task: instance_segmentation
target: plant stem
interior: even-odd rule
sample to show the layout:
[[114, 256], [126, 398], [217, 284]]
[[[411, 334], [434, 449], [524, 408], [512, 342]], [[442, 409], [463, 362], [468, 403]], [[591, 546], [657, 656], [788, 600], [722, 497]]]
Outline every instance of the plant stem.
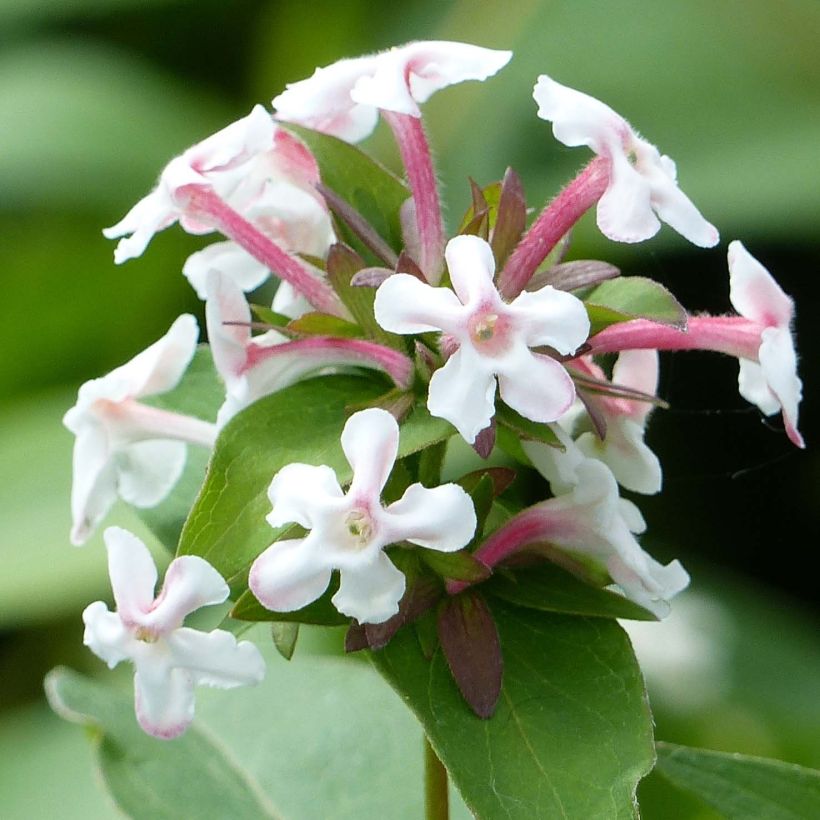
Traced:
[[448, 787], [448, 777], [447, 772], [425, 735], [424, 742], [424, 767], [425, 789], [425, 820], [448, 820], [449, 816]]

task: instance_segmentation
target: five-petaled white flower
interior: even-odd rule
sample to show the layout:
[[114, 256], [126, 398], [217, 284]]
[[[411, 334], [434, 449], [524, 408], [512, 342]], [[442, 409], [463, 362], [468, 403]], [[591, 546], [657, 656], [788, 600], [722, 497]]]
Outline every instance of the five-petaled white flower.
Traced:
[[221, 575], [205, 560], [196, 556], [181, 556], [170, 563], [160, 595], [154, 597], [157, 575], [155, 564], [146, 546], [134, 535], [120, 528], [111, 527], [105, 531], [109, 571], [117, 612], [110, 612], [102, 600], [90, 604], [82, 614], [85, 625], [84, 643], [111, 668], [124, 660], [130, 660], [135, 666], [134, 684], [137, 720], [144, 731], [158, 738], [171, 739], [185, 731], [194, 717], [194, 687], [198, 684], [227, 688], [258, 683], [264, 676], [264, 662], [257, 648], [250, 642], [237, 642], [233, 635], [223, 629], [206, 633], [182, 626], [185, 617], [200, 607], [221, 603], [228, 597], [229, 589]]
[[[142, 254], [155, 233], [177, 222], [190, 234], [205, 234], [215, 230], [211, 222], [189, 209], [188, 192], [202, 188], [212, 190], [245, 218], [259, 224], [260, 229], [295, 250], [313, 249], [313, 229], [324, 236], [330, 230], [324, 205], [311, 186], [318, 180], [318, 170], [312, 156], [300, 142], [276, 127], [270, 114], [259, 104], [249, 114], [188, 149], [164, 168], [156, 188], [133, 207], [119, 223], [102, 231], [107, 238], [122, 237], [115, 252], [115, 262], [119, 264]], [[201, 276], [197, 276], [197, 268], [211, 261], [210, 255], [218, 252], [206, 249], [205, 259], [198, 257], [188, 265], [193, 284], [201, 291]], [[306, 238], [302, 226], [303, 222], [308, 225], [311, 236]], [[259, 272], [258, 285], [267, 274]]]
[[264, 606], [275, 611], [296, 611], [321, 596], [328, 587], [333, 569], [340, 569], [340, 587], [331, 600], [339, 611], [364, 623], [382, 623], [395, 614], [405, 589], [405, 577], [382, 551], [385, 546], [405, 541], [442, 552], [456, 551], [467, 545], [477, 525], [472, 499], [454, 483], [428, 489], [418, 483], [411, 485], [400, 499], [384, 508], [379, 497], [396, 459], [399, 437], [398, 424], [388, 412], [374, 408], [355, 413], [346, 423], [341, 438], [342, 449], [353, 470], [353, 479], [347, 494], [343, 492], [331, 467], [293, 463], [277, 472], [268, 491], [274, 508], [267, 518], [273, 528], [292, 522], [311, 530], [306, 537], [275, 542], [257, 558], [250, 570], [249, 587]]
[[730, 276], [730, 301], [739, 314], [759, 326], [760, 342], [756, 361], [743, 357], [739, 358], [739, 391], [744, 398], [756, 405], [766, 415], [772, 415], [781, 410], [787, 435], [796, 446], [804, 447], [804, 441], [797, 428], [799, 405], [802, 393], [802, 384], [797, 374], [797, 362], [791, 327], [794, 317], [794, 302], [783, 291], [765, 267], [748, 252], [740, 241], [736, 240], [729, 244], [728, 261]]
[[583, 303], [571, 294], [547, 286], [533, 292], [523, 292], [510, 303], [504, 302], [493, 284], [495, 263], [491, 247], [480, 237], [465, 235], [452, 238], [444, 251], [455, 293], [447, 288], [434, 288], [407, 274], [392, 275], [378, 289], [375, 302], [375, 318], [384, 329], [405, 335], [440, 330], [451, 336], [460, 347], [430, 381], [427, 406], [432, 414], [450, 420], [467, 442], [473, 443], [478, 433], [490, 424], [495, 408], [496, 378], [501, 398], [521, 415], [538, 422], [550, 422], [559, 418], [571, 405], [575, 396], [574, 384], [563, 366], [551, 356], [535, 352], [529, 348], [549, 347], [561, 354], [572, 354], [587, 338], [590, 325]]
[[212, 447], [216, 434], [215, 426], [201, 420], [142, 404], [138, 399], [167, 392], [179, 383], [195, 351], [198, 332], [195, 317], [186, 314], [178, 318], [163, 337], [130, 361], [103, 377], [87, 382], [80, 388], [76, 405], [65, 414], [64, 424], [76, 437], [73, 459], [72, 512], [73, 517], [72, 542], [79, 545], [85, 541], [119, 496], [137, 507], [153, 507], [165, 497], [180, 477], [186, 461], [186, 442]]
[[700, 213], [677, 185], [675, 163], [667, 156], [661, 155], [655, 146], [640, 137], [620, 115], [595, 98], [557, 83], [546, 75], [540, 75], [534, 89], [533, 96], [539, 107], [538, 116], [553, 123], [553, 133], [559, 141], [570, 147], [586, 145], [610, 163], [610, 177], [608, 187], [598, 203], [597, 218], [599, 228], [608, 238], [622, 242], [639, 242], [656, 235], [662, 220], [694, 244], [703, 247], [713, 247], [719, 240], [718, 232]]
[[288, 85], [286, 90], [273, 100], [277, 118], [301, 124], [352, 142], [357, 142], [368, 136], [377, 125], [379, 109], [417, 117], [421, 116], [418, 104], [423, 103], [438, 90], [468, 80], [484, 80], [498, 72], [511, 58], [513, 52], [488, 49], [465, 43], [442, 41], [424, 41], [411, 43], [376, 54], [350, 59], [344, 59], [325, 67], [318, 68], [310, 78]]

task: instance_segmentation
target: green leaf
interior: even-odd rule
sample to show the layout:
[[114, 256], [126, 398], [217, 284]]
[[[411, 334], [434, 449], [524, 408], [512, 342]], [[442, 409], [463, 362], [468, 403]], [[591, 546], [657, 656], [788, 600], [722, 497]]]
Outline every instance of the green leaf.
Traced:
[[267, 324], [275, 328], [283, 328], [290, 324], [292, 319], [285, 315], [274, 311], [270, 308], [262, 305], [250, 304], [249, 307], [258, 320]]
[[[273, 530], [264, 519], [270, 509], [267, 490], [274, 475], [285, 465], [295, 462], [331, 466], [342, 484], [350, 481], [352, 472], [342, 452], [339, 440], [350, 403], [377, 400], [382, 390], [380, 385], [365, 378], [347, 375], [331, 375], [305, 381], [267, 397], [249, 407], [230, 421], [219, 436], [205, 482], [182, 532], [178, 554], [198, 554], [207, 560], [226, 578], [233, 579], [241, 574], [257, 556], [286, 530]], [[431, 417], [424, 407], [416, 407], [401, 426], [399, 457], [404, 457], [452, 435], [453, 427], [441, 419]]]
[[498, 575], [481, 588], [485, 591], [515, 605], [545, 611], [560, 612], [591, 617], [618, 618], [653, 621], [658, 619], [651, 612], [616, 593], [589, 585], [554, 564], [528, 567], [513, 577]]
[[524, 417], [502, 402], [498, 402], [496, 408], [496, 419], [498, 424], [505, 427], [522, 439], [538, 441], [559, 449], [563, 451], [565, 448], [549, 425], [532, 421]]
[[602, 282], [584, 296], [592, 327], [591, 336], [611, 324], [635, 318], [643, 318], [682, 329], [686, 328], [687, 316], [686, 311], [667, 289], [653, 280], [642, 277], [618, 277]]
[[[406, 185], [396, 176], [357, 148], [337, 138], [289, 123], [285, 126], [307, 145], [317, 160], [323, 183], [346, 201], [359, 212], [396, 253], [400, 252], [404, 245], [400, 220], [400, 208], [411, 195]], [[365, 250], [354, 236], [345, 234], [344, 238], [360, 250]]]
[[699, 749], [659, 742], [657, 746], [658, 759], [655, 769], [676, 786], [694, 794], [729, 820], [803, 820], [820, 817], [820, 771], [810, 769], [776, 760]]
[[182, 807], [188, 816], [246, 818], [254, 820], [279, 816], [259, 788], [216, 740], [203, 734], [194, 726], [185, 735], [171, 743], [155, 740], [144, 733], [135, 722], [132, 699], [65, 668], [58, 668], [48, 674], [45, 685], [49, 701], [53, 709], [67, 720], [93, 727], [97, 756], [102, 774], [117, 804], [129, 817], [156, 820], [180, 818]]
[[271, 625], [271, 635], [274, 645], [281, 656], [288, 660], [292, 658], [298, 638], [300, 625], [299, 623], [289, 622], [273, 622]]
[[556, 615], [508, 606], [493, 600], [490, 608], [498, 629], [504, 660], [503, 686], [495, 715], [485, 722], [471, 713], [452, 680], [440, 650], [427, 662], [414, 635], [402, 630], [384, 650], [370, 655], [372, 662], [420, 719], [437, 754], [447, 768], [466, 803], [480, 820], [504, 818], [527, 820], [538, 817], [595, 818], [634, 818], [634, 793], [639, 780], [653, 764], [652, 724], [639, 669], [626, 636], [616, 622]]
[[462, 550], [457, 552], [445, 553], [420, 547], [415, 548], [426, 565], [443, 578], [466, 581], [476, 583], [487, 579], [491, 573], [490, 569], [466, 551]]
[[287, 324], [287, 330], [300, 334], [309, 335], [325, 335], [346, 338], [360, 338], [363, 334], [360, 326], [341, 318], [318, 312], [309, 312]]
[[307, 624], [321, 626], [339, 626], [350, 623], [350, 618], [340, 613], [331, 602], [332, 597], [339, 588], [338, 572], [334, 576], [326, 592], [316, 600], [299, 610], [290, 612], [275, 612], [267, 609], [258, 601], [251, 591], [247, 590], [240, 596], [230, 614], [231, 618], [242, 621]]

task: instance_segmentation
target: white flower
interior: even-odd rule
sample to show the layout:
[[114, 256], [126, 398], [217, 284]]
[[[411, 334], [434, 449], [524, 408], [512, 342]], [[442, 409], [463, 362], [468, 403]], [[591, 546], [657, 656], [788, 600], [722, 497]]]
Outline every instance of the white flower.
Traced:
[[794, 302], [782, 290], [766, 269], [745, 248], [740, 241], [735, 240], [729, 244], [728, 261], [730, 273], [730, 301], [740, 315], [760, 326], [760, 344], [756, 361], [746, 358], [739, 358], [739, 391], [744, 398], [757, 406], [766, 415], [772, 415], [781, 410], [787, 434], [796, 446], [805, 447], [803, 439], [797, 428], [799, 404], [802, 396], [802, 384], [797, 374], [797, 359], [790, 328], [794, 317]]
[[250, 642], [237, 642], [234, 636], [222, 629], [206, 633], [181, 626], [185, 617], [200, 607], [221, 603], [228, 597], [229, 589], [221, 575], [203, 559], [195, 556], [183, 556], [172, 561], [167, 571], [162, 591], [154, 598], [158, 572], [149, 551], [137, 537], [123, 529], [111, 527], [104, 534], [108, 555], [109, 572], [117, 610], [111, 613], [101, 600], [90, 604], [82, 614], [85, 625], [84, 643], [112, 669], [122, 660], [130, 660], [135, 666], [134, 686], [137, 720], [145, 732], [159, 738], [172, 739], [185, 731], [194, 717], [194, 687], [198, 684], [227, 688], [258, 683], [264, 676], [264, 662], [257, 648]]
[[488, 49], [464, 43], [440, 41], [425, 41], [412, 43], [376, 54], [338, 61], [329, 66], [318, 68], [310, 78], [288, 85], [286, 90], [273, 100], [277, 118], [307, 126], [355, 143], [368, 136], [378, 123], [378, 109], [420, 117], [418, 103], [423, 103], [436, 91], [467, 80], [484, 80], [498, 72], [511, 58], [512, 52]]
[[[188, 149], [166, 166], [155, 189], [135, 205], [119, 223], [102, 231], [107, 238], [123, 237], [115, 250], [115, 262], [119, 264], [142, 254], [155, 233], [179, 221], [184, 230], [193, 234], [205, 234], [214, 230], [214, 226], [188, 208], [188, 194], [192, 189], [205, 188], [213, 191], [248, 220], [270, 214], [273, 221], [298, 222], [305, 209], [300, 205], [295, 215], [281, 197], [292, 197], [294, 186], [308, 192], [319, 175], [313, 158], [302, 144], [276, 127], [269, 113], [257, 104], [250, 114]], [[268, 226], [277, 239], [283, 228], [274, 225]], [[289, 224], [284, 233], [289, 236], [296, 229]], [[320, 200], [315, 196], [316, 207], [321, 208]]]
[[154, 507], [168, 494], [182, 473], [186, 458], [186, 442], [212, 447], [216, 432], [213, 425], [200, 420], [145, 405], [137, 399], [168, 392], [178, 384], [195, 351], [198, 332], [195, 318], [186, 314], [176, 320], [166, 335], [130, 361], [103, 377], [87, 382], [80, 388], [76, 405], [65, 414], [64, 424], [76, 437], [73, 460], [72, 513], [73, 517], [72, 542], [82, 544], [112, 506], [118, 495], [137, 507]]
[[412, 379], [413, 365], [408, 357], [396, 350], [365, 340], [318, 336], [291, 341], [274, 329], [255, 337], [251, 335], [251, 315], [248, 303], [240, 288], [233, 279], [211, 270], [206, 281], [206, 315], [209, 343], [215, 366], [226, 386], [226, 399], [217, 416], [217, 427], [221, 428], [238, 412], [263, 397], [284, 389], [309, 375], [318, 373], [331, 367], [350, 366], [382, 370], [390, 375], [399, 386], [407, 390]]
[[353, 481], [345, 495], [331, 467], [291, 464], [278, 471], [268, 490], [274, 508], [267, 518], [273, 528], [292, 522], [311, 530], [306, 537], [275, 542], [256, 559], [250, 571], [249, 587], [264, 606], [275, 611], [299, 610], [322, 595], [328, 586], [333, 568], [340, 570], [340, 587], [331, 600], [339, 611], [364, 623], [382, 623], [395, 614], [405, 588], [405, 577], [382, 551], [385, 546], [406, 540], [429, 549], [450, 553], [466, 546], [475, 531], [476, 519], [471, 499], [458, 485], [448, 484], [429, 489], [417, 483], [410, 486], [400, 500], [384, 508], [379, 497], [396, 459], [399, 435], [397, 422], [384, 410], [374, 408], [355, 413], [345, 425], [341, 439], [342, 448], [353, 470]]
[[523, 292], [509, 304], [504, 302], [493, 284], [494, 260], [490, 246], [479, 237], [464, 235], [451, 239], [445, 254], [454, 291], [432, 287], [407, 274], [392, 275], [377, 290], [374, 316], [384, 329], [405, 335], [440, 330], [453, 337], [460, 347], [431, 378], [427, 406], [432, 414], [449, 420], [471, 444], [479, 432], [490, 424], [495, 408], [496, 378], [501, 398], [519, 413], [536, 422], [553, 422], [569, 408], [575, 396], [573, 383], [563, 366], [549, 356], [529, 350], [546, 345], [562, 354], [573, 353], [587, 338], [590, 323], [582, 302], [572, 295], [549, 286], [533, 292]]
[[[600, 405], [606, 420], [606, 433], [603, 441], [592, 431], [583, 432], [576, 440], [577, 447], [587, 456], [601, 460], [611, 469], [618, 482], [628, 490], [645, 494], [654, 494], [660, 491], [662, 484], [662, 470], [659, 459], [643, 440], [648, 416], [654, 406], [649, 402], [622, 398], [600, 397]], [[613, 368], [612, 385], [620, 385], [654, 396], [657, 389], [659, 367], [657, 350], [633, 350], [621, 352]]]
[[561, 85], [545, 75], [540, 75], [534, 89], [533, 96], [539, 107], [537, 116], [553, 122], [553, 133], [558, 140], [569, 147], [585, 145], [610, 162], [610, 182], [598, 204], [597, 217], [599, 229], [610, 239], [623, 242], [638, 242], [652, 237], [660, 228], [661, 220], [693, 243], [702, 247], [713, 247], [719, 240], [718, 232], [699, 212], [677, 185], [675, 164], [669, 157], [660, 154], [656, 147], [640, 137], [624, 119], [609, 107], [595, 98]]

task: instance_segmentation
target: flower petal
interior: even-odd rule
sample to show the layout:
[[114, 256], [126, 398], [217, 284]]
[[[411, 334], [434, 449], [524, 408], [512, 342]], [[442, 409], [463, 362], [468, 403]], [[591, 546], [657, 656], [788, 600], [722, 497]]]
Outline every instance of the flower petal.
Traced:
[[390, 413], [380, 408], [370, 408], [353, 414], [345, 424], [341, 437], [341, 446], [354, 473], [348, 496], [356, 502], [361, 498], [378, 503], [379, 497], [393, 467], [398, 450], [399, 434], [398, 424]]
[[474, 535], [477, 522], [474, 506], [471, 498], [459, 485], [447, 484], [433, 488], [426, 488], [418, 483], [410, 486], [399, 501], [393, 503], [385, 510], [385, 521], [390, 534], [388, 544], [406, 540], [427, 548], [444, 552], [456, 551], [466, 546]]
[[740, 241], [734, 240], [729, 244], [728, 261], [730, 276], [730, 301], [739, 314], [758, 323], [769, 326], [789, 327], [794, 315], [794, 302], [780, 287], [765, 267], [747, 251]]
[[445, 257], [453, 287], [462, 305], [493, 304], [501, 302], [493, 282], [495, 267], [495, 261], [491, 247], [487, 242], [479, 237], [470, 235], [459, 235], [450, 240], [445, 249]]
[[427, 405], [429, 412], [433, 415], [450, 421], [468, 443], [474, 442], [478, 433], [489, 425], [495, 412], [496, 381], [493, 372], [488, 367], [488, 362], [477, 355], [469, 345], [462, 345], [448, 360], [444, 366], [434, 372], [429, 385]]
[[344, 495], [333, 469], [325, 465], [316, 466], [297, 463], [292, 463], [279, 470], [269, 486], [268, 493], [273, 509], [266, 519], [272, 527], [278, 527], [288, 523], [296, 523], [306, 528], [313, 528], [317, 522], [317, 513], [321, 513], [330, 500], [342, 500]]
[[148, 657], [142, 663], [138, 664], [134, 679], [136, 716], [139, 724], [145, 732], [159, 739], [169, 740], [178, 737], [187, 729], [194, 717], [194, 683], [191, 674], [185, 670], [171, 667], [167, 662], [153, 662], [154, 658]]
[[296, 319], [314, 310], [309, 301], [292, 286], [287, 282], [281, 281], [278, 286], [272, 302], [272, 310], [292, 319]]
[[[621, 385], [655, 397], [657, 391], [659, 374], [659, 358], [657, 350], [627, 350], [620, 353], [613, 368], [612, 377], [612, 384]], [[651, 402], [621, 399], [618, 403], [630, 408], [630, 417], [643, 424], [646, 418], [653, 408]]]
[[182, 668], [191, 674], [195, 683], [221, 688], [233, 688], [238, 686], [256, 684], [264, 678], [265, 663], [257, 647], [250, 641], [238, 642], [235, 636], [226, 631], [217, 629], [207, 633], [183, 627], [170, 634], [167, 639], [175, 667]]
[[782, 410], [783, 418], [787, 433], [791, 441], [798, 447], [804, 447], [804, 441], [797, 429], [799, 406], [802, 396], [802, 383], [797, 374], [797, 364], [793, 341], [788, 328], [766, 328], [762, 333], [759, 353], [760, 365], [769, 388], [776, 398]]
[[508, 309], [528, 346], [549, 346], [563, 354], [573, 353], [585, 342], [589, 334], [590, 324], [589, 317], [582, 301], [571, 294], [564, 291], [557, 290], [551, 286], [546, 286], [534, 292], [524, 291], [509, 305]]
[[331, 568], [322, 563], [310, 547], [304, 548], [305, 539], [290, 539], [276, 542], [266, 549], [252, 564], [248, 582], [250, 589], [263, 606], [273, 611], [296, 611], [320, 597], [328, 587], [331, 577]]
[[118, 614], [110, 612], [105, 604], [101, 600], [86, 606], [82, 616], [85, 626], [83, 641], [84, 645], [88, 646], [94, 654], [107, 663], [108, 667], [113, 669], [120, 661], [131, 659], [133, 655], [133, 637]]
[[104, 430], [93, 422], [75, 428], [76, 436], [73, 453], [73, 473], [71, 499], [72, 521], [71, 540], [73, 544], [80, 545], [85, 542], [116, 501], [117, 497], [117, 473], [115, 464], [111, 456], [108, 439]]
[[103, 534], [107, 550], [109, 575], [118, 614], [126, 624], [138, 624], [153, 606], [157, 574], [155, 563], [148, 549], [140, 539], [128, 531], [118, 527], [108, 527]]
[[651, 208], [651, 191], [649, 183], [645, 177], [634, 168], [623, 153], [619, 152], [612, 155], [610, 184], [598, 203], [597, 210], [597, 224], [603, 234], [614, 241], [634, 243], [646, 240], [655, 235], [660, 228], [660, 222]]
[[244, 292], [256, 289], [270, 277], [270, 272], [266, 266], [258, 261], [240, 246], [231, 241], [221, 241], [212, 244], [188, 257], [183, 267], [183, 273], [194, 288], [199, 298], [204, 300], [208, 298], [206, 283], [208, 273], [212, 270], [217, 271], [231, 280]]
[[251, 340], [251, 332], [249, 324], [251, 320], [250, 308], [240, 286], [226, 275], [212, 269], [206, 274], [206, 320], [210, 349], [216, 368], [229, 390], [236, 385], [247, 362], [247, 347]]
[[463, 306], [453, 292], [446, 288], [434, 288], [407, 274], [394, 274], [386, 279], [379, 287], [376, 293], [374, 308], [376, 321], [383, 329], [400, 334], [414, 334], [442, 330], [453, 332], [461, 328], [466, 320], [466, 314]]
[[522, 440], [521, 444], [527, 456], [531, 461], [536, 470], [549, 482], [553, 495], [557, 496], [569, 493], [578, 485], [579, 480], [577, 472], [580, 465], [586, 461], [586, 457], [577, 446], [566, 431], [559, 425], [553, 425], [552, 429], [563, 446], [564, 450], [535, 441]]
[[770, 388], [762, 366], [757, 362], [745, 359], [739, 359], [738, 389], [741, 396], [749, 402], [757, 406], [763, 414], [769, 416], [777, 413], [781, 406], [779, 401]]
[[169, 494], [180, 478], [185, 466], [188, 448], [184, 442], [168, 440], [147, 440], [128, 445], [117, 454], [116, 463], [118, 472], [117, 485], [119, 495], [127, 502], [139, 508], [149, 508], [157, 505]]
[[187, 615], [202, 607], [221, 603], [229, 596], [229, 589], [223, 578], [215, 568], [199, 556], [184, 555], [173, 560], [167, 569], [162, 589], [149, 612], [139, 617], [138, 623], [159, 635], [167, 634], [172, 631], [179, 628]]
[[529, 419], [538, 422], [554, 422], [570, 408], [575, 398], [575, 389], [572, 380], [563, 366], [550, 357], [532, 353], [523, 345], [509, 352], [498, 366], [499, 391], [503, 400], [511, 407]]
[[355, 568], [344, 568], [340, 574], [340, 587], [333, 597], [332, 602], [340, 612], [354, 618], [361, 623], [383, 623], [398, 612], [398, 605], [406, 586], [405, 576], [397, 569], [383, 552], [378, 551], [370, 562]]

